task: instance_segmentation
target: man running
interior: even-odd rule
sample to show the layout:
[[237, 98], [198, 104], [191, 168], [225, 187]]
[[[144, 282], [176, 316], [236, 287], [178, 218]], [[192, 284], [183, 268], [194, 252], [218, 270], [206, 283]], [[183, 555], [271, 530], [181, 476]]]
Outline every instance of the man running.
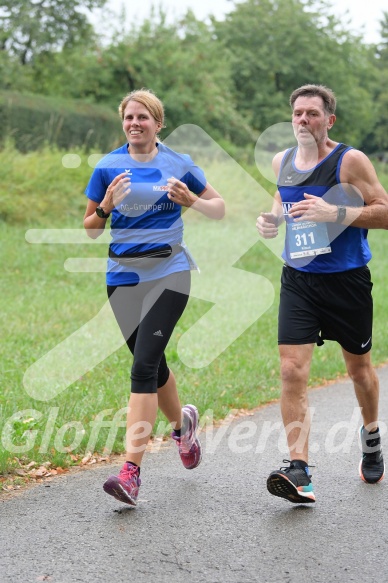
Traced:
[[360, 431], [363, 454], [359, 469], [360, 476], [367, 483], [377, 483], [384, 478], [384, 466], [378, 420], [379, 383], [371, 362], [373, 306], [371, 291], [372, 285], [368, 263], [371, 258], [366, 229], [388, 228], [388, 196], [378, 179], [372, 163], [361, 151], [330, 139], [328, 134], [335, 122], [336, 99], [332, 91], [323, 85], [305, 85], [291, 93], [292, 120], [297, 146], [278, 153], [272, 160], [278, 187], [271, 212], [259, 215], [256, 225], [261, 236], [265, 238], [277, 237], [279, 223], [286, 221], [286, 235], [280, 297], [278, 332], [282, 384], [281, 411], [290, 451], [290, 466], [271, 472], [266, 483], [269, 492], [295, 503], [314, 503], [315, 497], [308, 465], [308, 439], [310, 428], [307, 387], [314, 346], [323, 344], [323, 340], [335, 340], [340, 344], [348, 373], [354, 384], [355, 393], [362, 412], [363, 424]]

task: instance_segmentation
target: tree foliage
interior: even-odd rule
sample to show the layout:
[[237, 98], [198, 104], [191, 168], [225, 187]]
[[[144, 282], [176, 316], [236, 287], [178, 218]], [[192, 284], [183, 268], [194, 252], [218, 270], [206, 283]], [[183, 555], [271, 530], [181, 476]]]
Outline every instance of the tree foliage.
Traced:
[[[381, 27], [381, 37], [382, 41], [377, 51], [376, 58], [377, 68], [376, 81], [374, 85], [373, 97], [375, 105], [374, 109], [376, 113], [376, 122], [372, 130], [369, 134], [365, 146], [382, 153], [383, 151], [388, 152], [388, 12], [384, 12], [382, 20], [380, 21]], [[386, 153], [385, 158], [388, 158]]]
[[153, 9], [148, 19], [127, 29], [120, 19], [111, 38], [104, 42], [95, 35], [83, 10], [103, 6], [107, 0], [5, 0], [0, 5], [0, 14], [3, 24], [0, 43], [0, 88], [82, 100], [86, 102], [108, 105], [115, 111], [123, 96], [135, 88], [150, 87], [162, 98], [166, 108], [168, 133], [181, 124], [194, 123], [202, 127], [215, 138], [238, 146], [253, 145], [259, 134], [270, 126], [290, 119], [289, 96], [293, 89], [305, 83], [321, 83], [335, 90], [338, 99], [337, 121], [331, 136], [368, 151], [388, 149], [388, 14], [382, 21], [382, 41], [379, 47], [366, 45], [360, 36], [351, 33], [335, 15], [335, 6], [328, 0], [238, 0], [224, 20], [218, 21], [214, 18], [205, 23], [197, 20], [191, 11], [172, 22], [162, 9]]
[[[229, 51], [236, 96], [251, 125], [260, 130], [290, 118], [288, 99], [292, 90], [306, 83], [323, 84], [332, 88], [338, 96], [338, 123], [336, 127], [338, 133], [347, 132], [349, 141], [359, 142], [360, 137], [370, 125], [371, 98], [365, 90], [365, 80], [370, 77], [368, 52], [357, 37], [351, 36], [329, 10], [329, 2], [322, 0], [249, 0], [236, 6], [235, 10], [228, 15], [225, 21], [216, 24], [217, 37]], [[353, 123], [357, 116], [357, 124]]]
[[220, 44], [213, 42], [211, 30], [203, 23], [197, 20], [192, 12], [188, 11], [185, 17], [176, 23], [168, 24], [163, 13], [155, 14], [140, 27], [105, 51], [103, 59], [112, 73], [112, 100], [116, 106], [126, 92], [144, 86], [151, 87], [164, 100], [169, 132], [181, 124], [193, 123], [201, 126], [219, 137], [223, 136], [227, 139], [232, 139], [232, 134], [238, 143], [244, 143], [251, 138], [250, 129], [243, 117], [238, 111], [232, 94], [233, 86], [228, 60]]
[[92, 35], [93, 29], [83, 9], [91, 9], [103, 6], [107, 0], [1, 0], [0, 7], [0, 20], [1, 24], [0, 43], [0, 49], [18, 57], [21, 63], [25, 64], [42, 51], [58, 50], [66, 46], [74, 46], [81, 40]]

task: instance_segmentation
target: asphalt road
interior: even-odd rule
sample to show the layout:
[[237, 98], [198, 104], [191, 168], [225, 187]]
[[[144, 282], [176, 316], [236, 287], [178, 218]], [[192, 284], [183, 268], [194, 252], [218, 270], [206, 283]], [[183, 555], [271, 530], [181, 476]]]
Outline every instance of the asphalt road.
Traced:
[[[252, 416], [238, 418], [212, 432], [200, 433], [205, 451], [203, 461], [197, 469], [188, 472], [181, 466], [175, 443], [170, 442], [157, 453], [148, 453], [142, 469], [142, 484], [138, 506], [133, 509], [118, 502], [104, 493], [101, 486], [108, 473], [115, 473], [119, 468], [102, 466], [92, 470], [59, 477], [48, 484], [41, 484], [0, 503], [0, 583], [34, 583], [38, 581], [57, 583], [89, 583], [133, 581], [137, 583], [191, 582], [200, 583], [323, 583], [360, 581], [364, 583], [388, 580], [388, 478], [379, 485], [365, 485], [358, 476], [360, 454], [357, 431], [360, 426], [357, 405], [350, 380], [311, 391], [310, 404], [314, 409], [311, 462], [316, 499], [316, 505], [295, 505], [267, 493], [266, 479], [269, 472], [280, 467], [286, 455], [279, 425], [280, 417], [279, 405], [275, 403], [261, 409]], [[381, 382], [381, 419], [386, 420], [388, 368], [380, 368], [378, 372]]]

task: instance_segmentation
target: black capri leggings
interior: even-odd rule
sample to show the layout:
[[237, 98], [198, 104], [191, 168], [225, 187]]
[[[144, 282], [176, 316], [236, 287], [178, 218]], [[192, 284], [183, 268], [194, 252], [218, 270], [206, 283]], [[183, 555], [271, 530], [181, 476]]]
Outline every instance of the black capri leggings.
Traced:
[[190, 291], [191, 277], [190, 271], [184, 271], [171, 274], [163, 278], [142, 283], [119, 286], [107, 286], [108, 299], [127, 345], [134, 357], [131, 373], [131, 392], [136, 393], [156, 393], [158, 388], [163, 386], [169, 378], [169, 371], [164, 352], [175, 327], [187, 304]]

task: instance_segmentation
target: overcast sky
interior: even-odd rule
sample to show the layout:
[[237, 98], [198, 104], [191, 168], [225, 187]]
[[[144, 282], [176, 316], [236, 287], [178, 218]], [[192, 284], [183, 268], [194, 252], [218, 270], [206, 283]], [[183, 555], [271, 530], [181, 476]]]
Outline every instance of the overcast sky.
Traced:
[[[137, 23], [149, 15], [152, 5], [158, 6], [162, 5], [165, 11], [173, 18], [185, 12], [188, 8], [192, 9], [198, 19], [205, 19], [209, 14], [213, 14], [216, 18], [220, 19], [233, 8], [234, 3], [229, 0], [108, 0], [107, 6], [115, 13], [119, 14], [122, 6], [126, 5], [127, 20], [133, 20]], [[333, 10], [338, 18], [344, 16], [349, 9], [350, 24], [349, 28], [353, 29], [358, 32], [363, 32], [365, 41], [370, 43], [379, 41], [379, 20], [384, 10], [388, 12], [388, 0], [370, 0], [366, 3], [359, 0], [332, 0]], [[101, 23], [101, 17], [97, 17], [95, 24]], [[107, 21], [105, 12], [104, 25], [105, 29]]]

